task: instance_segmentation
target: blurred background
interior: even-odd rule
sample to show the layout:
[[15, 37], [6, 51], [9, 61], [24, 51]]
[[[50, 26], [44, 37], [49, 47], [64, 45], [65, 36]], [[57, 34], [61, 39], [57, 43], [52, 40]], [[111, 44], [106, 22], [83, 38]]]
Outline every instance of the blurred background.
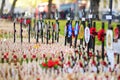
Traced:
[[[68, 15], [69, 16], [73, 19], [77, 18], [81, 19], [83, 15], [83, 9], [85, 12], [85, 17], [88, 18], [88, 15], [91, 11], [93, 14], [94, 19], [101, 20], [105, 20], [105, 17], [108, 13], [109, 15], [109, 4], [110, 0], [0, 0], [0, 18], [6, 18], [10, 17], [11, 18], [16, 17], [20, 17], [28, 15], [33, 18], [37, 17], [41, 18], [45, 18], [54, 19], [56, 18], [56, 16], [60, 19], [67, 19]], [[113, 0], [113, 4], [112, 11], [113, 21], [119, 21], [120, 19], [120, 0]]]

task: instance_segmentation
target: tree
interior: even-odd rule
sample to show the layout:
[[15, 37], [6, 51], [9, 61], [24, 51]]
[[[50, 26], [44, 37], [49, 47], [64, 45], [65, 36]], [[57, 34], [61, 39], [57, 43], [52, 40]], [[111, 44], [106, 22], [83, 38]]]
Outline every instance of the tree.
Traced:
[[52, 0], [48, 0], [48, 17], [50, 20], [51, 10], [52, 4]]
[[5, 0], [2, 0], [0, 12], [0, 16], [1, 15], [3, 14], [3, 10], [5, 5]]
[[14, 10], [17, 0], [14, 0], [11, 8], [9, 12], [9, 13], [11, 16], [14, 12]]

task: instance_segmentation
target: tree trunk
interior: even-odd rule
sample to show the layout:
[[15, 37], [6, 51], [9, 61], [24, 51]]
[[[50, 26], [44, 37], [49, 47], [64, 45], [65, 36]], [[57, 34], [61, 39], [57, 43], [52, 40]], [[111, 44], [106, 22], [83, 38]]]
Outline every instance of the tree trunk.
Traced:
[[2, 0], [0, 12], [0, 16], [1, 15], [3, 14], [3, 10], [5, 5], [5, 0]]
[[50, 19], [51, 11], [52, 4], [52, 0], [49, 0], [48, 3], [48, 19]]
[[11, 16], [14, 12], [14, 10], [17, 0], [14, 0], [11, 8], [9, 12], [9, 13]]
[[91, 5], [93, 14], [96, 16], [96, 19], [99, 19], [99, 4], [100, 0], [91, 0], [92, 2], [91, 1], [92, 4]]

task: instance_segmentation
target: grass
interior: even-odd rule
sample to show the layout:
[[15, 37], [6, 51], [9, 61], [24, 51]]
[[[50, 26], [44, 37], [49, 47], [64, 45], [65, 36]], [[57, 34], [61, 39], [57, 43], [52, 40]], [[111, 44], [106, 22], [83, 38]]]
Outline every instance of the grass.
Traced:
[[[64, 36], [64, 27], [65, 27], [67, 20], [59, 20], [59, 26], [60, 26], [60, 34]], [[95, 21], [96, 22], [96, 30], [99, 31], [102, 28], [102, 21]], [[101, 42], [100, 41], [99, 42], [96, 35], [96, 43], [97, 45], [101, 45]], [[104, 22], [105, 23], [105, 30], [107, 30], [108, 29], [108, 22]], [[114, 29], [118, 23], [112, 22], [112, 25]], [[52, 20], [52, 19], [48, 19], [44, 21], [47, 21], [47, 22], [49, 21], [55, 23], [55, 20]], [[72, 25], [73, 25], [73, 28], [75, 24], [75, 21], [73, 21]], [[0, 35], [0, 37], [2, 37], [2, 35]], [[32, 24], [32, 26], [34, 25]], [[7, 35], [6, 35], [7, 38]], [[32, 20], [33, 21], [33, 20]], [[32, 22], [33, 23], [33, 22]], [[87, 24], [87, 23], [86, 23]]]
[[[63, 35], [64, 35], [64, 28], [66, 24], [67, 20], [59, 20], [60, 25], [59, 23], [60, 29], [60, 34]], [[102, 27], [102, 22], [100, 21], [95, 21], [96, 23], [96, 31], [99, 31]], [[96, 42], [94, 42], [98, 45], [101, 45], [101, 42], [97, 39], [97, 35], [95, 39]], [[105, 32], [108, 28], [108, 22], [104, 22], [105, 24], [105, 28], [104, 26], [105, 30]], [[117, 23], [113, 22], [112, 21], [113, 30], [117, 25]], [[47, 21], [54, 22], [55, 24], [55, 20], [51, 20], [47, 19], [48, 20], [44, 20]], [[74, 20], [72, 24], [73, 26], [74, 28], [75, 22]], [[93, 20], [93, 22], [94, 22], [94, 21]], [[87, 23], [86, 22], [86, 24], [87, 24]]]

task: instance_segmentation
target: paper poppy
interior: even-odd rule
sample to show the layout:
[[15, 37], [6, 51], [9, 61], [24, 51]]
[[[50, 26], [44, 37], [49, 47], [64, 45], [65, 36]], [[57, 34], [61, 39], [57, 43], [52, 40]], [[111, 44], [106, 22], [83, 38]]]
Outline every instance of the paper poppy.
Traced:
[[23, 54], [23, 57], [25, 60], [27, 56], [25, 55], [27, 54]]
[[48, 67], [51, 68], [54, 66], [54, 62], [51, 60], [49, 60], [47, 64]]
[[71, 63], [70, 62], [69, 60], [67, 63], [67, 64], [69, 67]]
[[98, 32], [98, 40], [103, 42], [104, 41], [105, 31], [106, 30], [102, 29]]
[[94, 37], [96, 34], [97, 36], [96, 28], [92, 27], [90, 29], [90, 35]]
[[75, 50], [75, 53], [78, 53], [78, 50]]
[[83, 65], [81, 61], [79, 64], [80, 67], [83, 67]]
[[102, 65], [107, 66], [107, 64], [104, 60], [102, 63]]
[[18, 21], [21, 23], [22, 23], [24, 19], [22, 18]]
[[47, 55], [43, 54], [43, 58], [47, 57], [45, 56]]
[[42, 61], [42, 66], [45, 67], [47, 67], [47, 64], [43, 62]]
[[15, 59], [17, 59], [17, 55], [14, 54], [13, 57]]
[[58, 57], [58, 58], [61, 62], [61, 57], [59, 56]]
[[120, 80], [120, 74], [118, 77], [118, 80]]
[[32, 56], [32, 59], [35, 59], [36, 57], [36, 55], [34, 53]]
[[11, 20], [13, 18], [9, 15], [8, 15], [7, 19]]
[[92, 52], [89, 52], [89, 57], [92, 57], [93, 56]]
[[28, 18], [26, 21], [26, 24], [30, 24], [31, 22], [30, 18], [29, 20]]
[[59, 65], [59, 61], [57, 60], [55, 60], [54, 63], [54, 65]]
[[83, 57], [86, 62], [87, 60], [87, 58], [85, 56]]
[[114, 33], [114, 38], [117, 39], [118, 39], [119, 33], [119, 29], [117, 28], [115, 28]]
[[4, 59], [8, 59], [8, 55], [4, 55]]
[[9, 53], [7, 52], [4, 54], [8, 56]]
[[92, 63], [95, 67], [96, 65], [96, 63], [94, 59], [92, 62]]
[[37, 80], [40, 80], [40, 78], [37, 78]]

